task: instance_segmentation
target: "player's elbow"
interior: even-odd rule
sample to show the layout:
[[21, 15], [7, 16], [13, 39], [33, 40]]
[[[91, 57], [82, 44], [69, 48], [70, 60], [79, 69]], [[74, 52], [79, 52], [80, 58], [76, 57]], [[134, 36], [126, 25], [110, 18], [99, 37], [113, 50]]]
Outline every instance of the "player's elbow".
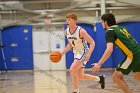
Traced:
[[106, 49], [109, 54], [110, 52], [110, 55], [113, 51], [113, 43], [107, 43], [107, 49]]
[[108, 53], [112, 54], [113, 50], [113, 48], [107, 48]]
[[90, 41], [90, 45], [95, 46], [95, 42], [92, 38]]
[[72, 45], [69, 41], [69, 47], [72, 48]]

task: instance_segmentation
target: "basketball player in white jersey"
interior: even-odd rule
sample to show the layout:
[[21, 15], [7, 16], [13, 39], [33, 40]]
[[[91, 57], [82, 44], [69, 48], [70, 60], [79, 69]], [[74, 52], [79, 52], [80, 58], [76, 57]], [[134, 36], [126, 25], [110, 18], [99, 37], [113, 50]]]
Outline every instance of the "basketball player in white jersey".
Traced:
[[[70, 13], [68, 14], [67, 14], [66, 18], [66, 22], [68, 27], [67, 28], [65, 31], [66, 36], [68, 40], [68, 44], [67, 45], [62, 53], [62, 56], [67, 52], [73, 48], [74, 58], [74, 60], [70, 68], [70, 74], [74, 89], [74, 92], [72, 93], [80, 93], [79, 90], [79, 80], [92, 80], [97, 81], [101, 84], [101, 88], [104, 89], [105, 85], [105, 77], [104, 75], [100, 76], [96, 76], [88, 74], [85, 74], [84, 72], [84, 68], [91, 55], [92, 52], [95, 46], [95, 42], [94, 41], [86, 31], [75, 23], [77, 23], [77, 17], [75, 13]], [[90, 45], [90, 48], [88, 48], [87, 43], [87, 41]]]

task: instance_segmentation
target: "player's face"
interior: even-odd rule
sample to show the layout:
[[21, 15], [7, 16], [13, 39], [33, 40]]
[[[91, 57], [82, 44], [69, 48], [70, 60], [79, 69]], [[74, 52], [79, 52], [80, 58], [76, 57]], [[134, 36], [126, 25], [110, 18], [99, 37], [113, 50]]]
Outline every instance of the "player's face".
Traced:
[[68, 26], [76, 24], [76, 20], [75, 20], [72, 18], [66, 18], [66, 23]]
[[104, 21], [106, 22], [102, 21], [102, 25], [104, 29], [105, 30], [109, 29], [107, 28], [107, 24], [106, 21]]

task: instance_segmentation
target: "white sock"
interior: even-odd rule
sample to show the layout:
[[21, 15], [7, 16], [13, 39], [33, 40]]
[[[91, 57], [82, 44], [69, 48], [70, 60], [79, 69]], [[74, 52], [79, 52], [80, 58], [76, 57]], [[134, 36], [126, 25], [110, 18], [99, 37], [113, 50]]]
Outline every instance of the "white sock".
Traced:
[[80, 93], [79, 89], [74, 89], [74, 92]]
[[95, 76], [96, 80], [95, 78], [95, 81], [100, 81], [100, 80], [99, 76]]

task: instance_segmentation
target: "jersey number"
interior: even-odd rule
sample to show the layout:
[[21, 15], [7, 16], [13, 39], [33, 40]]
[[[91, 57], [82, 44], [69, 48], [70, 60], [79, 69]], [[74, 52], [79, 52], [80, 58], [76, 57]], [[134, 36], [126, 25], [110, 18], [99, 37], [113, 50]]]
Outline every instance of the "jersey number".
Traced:
[[131, 36], [126, 29], [121, 29], [120, 31], [125, 35], [126, 35], [127, 38], [130, 38]]

